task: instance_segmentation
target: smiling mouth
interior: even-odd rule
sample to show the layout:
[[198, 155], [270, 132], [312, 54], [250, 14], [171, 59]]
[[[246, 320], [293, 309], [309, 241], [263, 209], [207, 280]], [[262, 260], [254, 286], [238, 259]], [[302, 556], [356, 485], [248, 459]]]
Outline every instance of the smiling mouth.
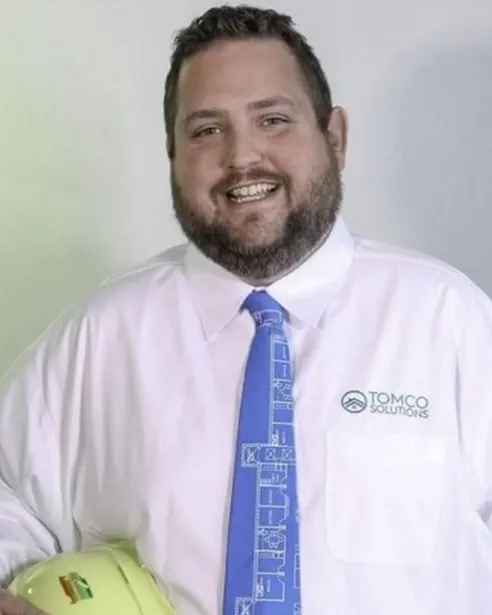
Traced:
[[258, 183], [238, 186], [226, 192], [226, 195], [229, 200], [236, 203], [246, 203], [261, 200], [270, 196], [271, 196], [279, 190], [281, 184], [270, 182], [262, 182]]

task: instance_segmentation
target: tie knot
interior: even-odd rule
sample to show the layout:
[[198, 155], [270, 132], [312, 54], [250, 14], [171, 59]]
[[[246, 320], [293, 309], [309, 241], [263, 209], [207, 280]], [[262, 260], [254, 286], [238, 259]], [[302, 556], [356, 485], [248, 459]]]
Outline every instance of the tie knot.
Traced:
[[282, 306], [272, 298], [269, 294], [264, 291], [253, 291], [246, 299], [244, 302], [243, 307], [248, 310], [253, 317], [257, 326], [266, 325], [271, 325], [275, 324], [281, 326], [285, 318], [285, 312]]

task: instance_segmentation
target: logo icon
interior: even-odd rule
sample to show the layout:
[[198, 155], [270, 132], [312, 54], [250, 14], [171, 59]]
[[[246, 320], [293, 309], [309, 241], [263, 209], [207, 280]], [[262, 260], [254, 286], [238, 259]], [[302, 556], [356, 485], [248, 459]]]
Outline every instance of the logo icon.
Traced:
[[367, 408], [368, 402], [365, 394], [360, 391], [354, 390], [345, 393], [341, 399], [341, 404], [344, 409], [348, 412], [353, 413], [359, 413], [363, 411]]
[[59, 581], [65, 593], [70, 599], [71, 603], [75, 604], [80, 601], [93, 598], [93, 593], [87, 581], [77, 573], [74, 572], [67, 575], [59, 577]]

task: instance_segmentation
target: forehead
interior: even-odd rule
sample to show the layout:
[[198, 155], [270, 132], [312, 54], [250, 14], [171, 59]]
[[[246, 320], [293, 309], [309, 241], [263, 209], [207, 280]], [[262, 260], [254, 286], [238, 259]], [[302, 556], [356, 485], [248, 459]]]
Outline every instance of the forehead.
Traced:
[[197, 107], [216, 107], [227, 108], [246, 104], [254, 100], [284, 95], [290, 98], [301, 107], [310, 103], [301, 73], [296, 60], [285, 43], [277, 40], [259, 40], [227, 41], [216, 43], [194, 56], [183, 65], [178, 82], [178, 117]]

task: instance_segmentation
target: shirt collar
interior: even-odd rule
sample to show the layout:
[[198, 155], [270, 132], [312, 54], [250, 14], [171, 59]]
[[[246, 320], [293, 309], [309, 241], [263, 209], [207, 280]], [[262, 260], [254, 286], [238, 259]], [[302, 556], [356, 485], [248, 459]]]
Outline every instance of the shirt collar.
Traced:
[[[321, 317], [345, 278], [354, 257], [355, 243], [347, 228], [343, 218], [339, 216], [328, 238], [317, 251], [292, 272], [267, 287], [269, 294], [285, 308], [291, 316], [313, 327], [322, 327]], [[209, 338], [221, 331], [239, 311], [245, 299], [254, 287], [221, 267], [203, 255], [193, 244], [188, 244], [184, 262], [185, 273], [188, 278], [192, 295], [201, 318], [206, 337]]]

